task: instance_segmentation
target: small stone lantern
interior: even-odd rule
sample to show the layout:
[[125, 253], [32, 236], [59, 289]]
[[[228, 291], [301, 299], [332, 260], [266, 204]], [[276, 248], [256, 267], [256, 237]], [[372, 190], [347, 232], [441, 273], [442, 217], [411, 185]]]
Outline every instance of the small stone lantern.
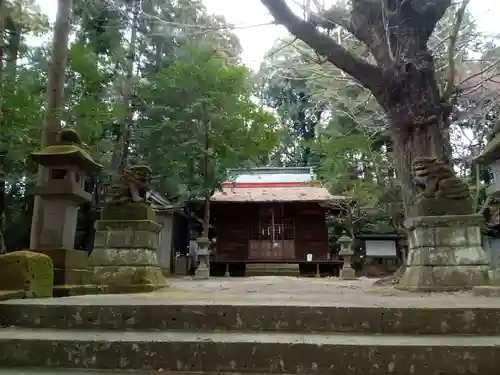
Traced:
[[34, 193], [41, 198], [43, 216], [39, 218], [40, 222], [37, 226], [32, 250], [46, 254], [52, 259], [54, 268], [54, 284], [63, 286], [87, 284], [89, 275], [86, 251], [74, 250], [75, 235], [78, 209], [80, 205], [92, 201], [92, 195], [85, 191], [84, 186], [86, 175], [91, 172], [100, 170], [102, 166], [95, 162], [87, 152], [82, 149], [80, 137], [77, 132], [71, 129], [64, 129], [59, 132], [57, 142], [31, 154], [32, 159], [38, 164], [43, 166], [43, 181], [35, 187]]
[[355, 272], [351, 265], [351, 259], [354, 254], [351, 248], [352, 240], [348, 235], [344, 232], [341, 237], [336, 241], [341, 245], [341, 249], [338, 255], [342, 257], [344, 263], [342, 268], [340, 271], [340, 278], [348, 280], [356, 279]]
[[195, 271], [195, 278], [200, 279], [208, 279], [210, 274], [210, 252], [209, 248], [210, 242], [209, 238], [203, 236], [197, 239], [197, 245], [198, 243], [197, 257], [199, 261], [199, 265]]
[[474, 160], [480, 164], [486, 166], [490, 168], [493, 176], [493, 180], [490, 185], [487, 189], [487, 194], [493, 196], [500, 197], [500, 120], [495, 126], [492, 133], [486, 146], [479, 156]]

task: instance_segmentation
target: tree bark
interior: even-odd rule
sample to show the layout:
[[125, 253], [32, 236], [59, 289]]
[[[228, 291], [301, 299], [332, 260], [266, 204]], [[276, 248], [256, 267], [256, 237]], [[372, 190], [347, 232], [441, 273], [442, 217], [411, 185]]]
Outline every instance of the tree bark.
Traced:
[[211, 198], [210, 194], [205, 195], [204, 207], [203, 228], [202, 233], [202, 237], [206, 237], [207, 238], [209, 237], [210, 221], [210, 198]]
[[[211, 162], [209, 153], [210, 147], [210, 132], [211, 128], [210, 126], [210, 122], [206, 122], [204, 128], [204, 147], [203, 168], [204, 184], [205, 190], [209, 183], [211, 176], [211, 171], [210, 164]], [[208, 238], [209, 234], [210, 224], [210, 207], [212, 192], [206, 190], [205, 195], [204, 213], [203, 224], [202, 237]]]
[[[49, 66], [47, 90], [46, 111], [44, 121], [42, 126], [41, 147], [55, 143], [58, 131], [61, 129], [61, 113], [63, 105], [63, 98], [65, 77], [65, 73], [68, 51], [68, 43], [71, 24], [72, 6], [72, 0], [59, 0], [56, 21], [54, 27], [51, 62]], [[34, 202], [30, 240], [30, 249], [36, 249], [38, 245], [38, 239], [41, 229], [41, 219], [43, 216], [43, 201], [36, 195]], [[39, 166], [37, 176], [37, 183], [43, 183], [43, 167]]]
[[[402, 194], [405, 217], [407, 217], [411, 206], [412, 206], [416, 195], [416, 187], [412, 178], [411, 168], [412, 162], [416, 157], [433, 155], [444, 161], [449, 161], [448, 149], [443, 135], [440, 121], [436, 121], [423, 127], [418, 127], [407, 133], [399, 132], [392, 132], [392, 139], [394, 147], [393, 153], [395, 158], [396, 172], [397, 176], [402, 188]], [[400, 125], [397, 119], [393, 119], [389, 122], [391, 127], [398, 129]]]
[[113, 173], [121, 174], [127, 168], [132, 132], [133, 112], [132, 99], [134, 84], [134, 67], [136, 59], [136, 49], [138, 26], [138, 21], [140, 1], [134, 0], [131, 5], [132, 12], [131, 33], [127, 59], [127, 66], [126, 77], [122, 93], [123, 101], [126, 113], [121, 123], [114, 151], [113, 152], [111, 169]]

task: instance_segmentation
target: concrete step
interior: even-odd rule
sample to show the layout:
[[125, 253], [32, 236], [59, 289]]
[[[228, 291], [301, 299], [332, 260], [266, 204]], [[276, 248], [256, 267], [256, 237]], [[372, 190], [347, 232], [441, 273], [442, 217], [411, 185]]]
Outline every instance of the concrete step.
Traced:
[[411, 336], [389, 335], [319, 334], [217, 332], [207, 333], [179, 332], [143, 332], [85, 331], [6, 328], [0, 330], [0, 367], [53, 367], [99, 369], [116, 369], [219, 372], [328, 374], [343, 375], [432, 374], [449, 375], [466, 374], [497, 375], [500, 355], [500, 336]]
[[456, 306], [447, 308], [441, 307], [375, 307], [341, 306], [265, 305], [258, 303], [230, 305], [228, 304], [172, 303], [144, 298], [132, 301], [135, 303], [107, 304], [98, 298], [77, 302], [73, 299], [60, 299], [39, 300], [13, 300], [0, 303], [0, 325], [33, 328], [103, 330], [164, 330], [266, 332], [318, 332], [323, 333], [334, 332], [402, 334], [463, 334], [500, 335], [500, 308], [488, 307], [468, 307]]

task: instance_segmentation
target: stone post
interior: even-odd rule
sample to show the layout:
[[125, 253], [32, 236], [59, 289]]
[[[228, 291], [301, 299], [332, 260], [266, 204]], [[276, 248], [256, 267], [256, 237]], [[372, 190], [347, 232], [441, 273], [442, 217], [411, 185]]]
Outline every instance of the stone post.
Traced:
[[195, 272], [195, 278], [200, 279], [208, 279], [210, 275], [210, 252], [209, 248], [210, 242], [207, 237], [201, 237], [197, 239], [198, 246], [197, 257], [199, 261], [199, 265]]
[[103, 209], [102, 219], [96, 222], [96, 232], [94, 249], [89, 258], [89, 262], [92, 272], [92, 283], [99, 292], [110, 293], [133, 293], [154, 291], [167, 285], [157, 258], [157, 251], [159, 244], [161, 226], [155, 220], [155, 213], [146, 198], [151, 172], [147, 166], [136, 166], [126, 171], [109, 190], [110, 200]]
[[340, 244], [341, 248], [340, 252], [337, 254], [343, 258], [343, 266], [340, 272], [340, 278], [347, 280], [357, 279], [355, 275], [355, 270], [351, 266], [351, 259], [354, 254], [351, 248], [352, 240], [351, 238], [347, 236], [344, 232], [340, 238], [336, 241]]
[[472, 214], [470, 215], [426, 216], [409, 219], [405, 225], [409, 232], [409, 252], [407, 260], [407, 267], [399, 283], [396, 287], [403, 290], [436, 292], [443, 291], [453, 291], [471, 288], [477, 286], [488, 284], [488, 275], [489, 265], [486, 255], [481, 246], [481, 239], [480, 226], [484, 219], [482, 215]]

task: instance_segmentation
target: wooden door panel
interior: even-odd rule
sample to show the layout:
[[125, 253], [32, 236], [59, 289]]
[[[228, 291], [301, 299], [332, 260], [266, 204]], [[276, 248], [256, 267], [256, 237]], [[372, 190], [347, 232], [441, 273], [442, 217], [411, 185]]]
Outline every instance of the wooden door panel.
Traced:
[[283, 217], [283, 209], [281, 205], [265, 204], [259, 206], [259, 219], [251, 227], [249, 232], [248, 257], [249, 259], [266, 261], [291, 260], [295, 259], [295, 234], [294, 221]]

